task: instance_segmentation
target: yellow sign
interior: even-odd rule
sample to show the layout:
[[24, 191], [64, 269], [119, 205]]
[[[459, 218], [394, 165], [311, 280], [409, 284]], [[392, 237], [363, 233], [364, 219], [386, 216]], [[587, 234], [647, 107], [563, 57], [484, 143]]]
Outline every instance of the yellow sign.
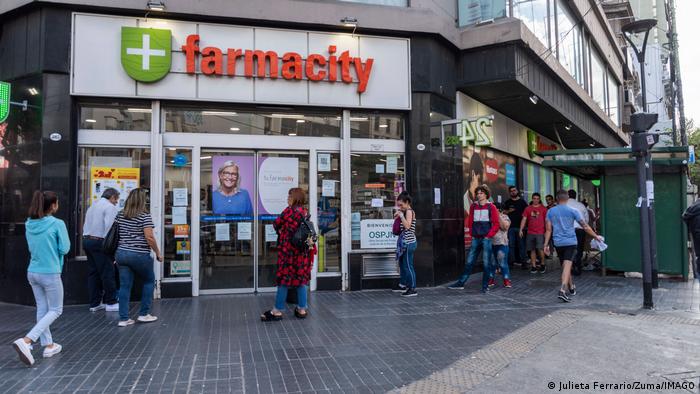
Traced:
[[90, 173], [91, 175], [91, 204], [100, 198], [103, 192], [108, 188], [114, 188], [120, 192], [119, 203], [119, 209], [123, 208], [126, 199], [132, 190], [139, 187], [140, 173], [140, 168], [121, 168], [99, 167], [91, 167]]

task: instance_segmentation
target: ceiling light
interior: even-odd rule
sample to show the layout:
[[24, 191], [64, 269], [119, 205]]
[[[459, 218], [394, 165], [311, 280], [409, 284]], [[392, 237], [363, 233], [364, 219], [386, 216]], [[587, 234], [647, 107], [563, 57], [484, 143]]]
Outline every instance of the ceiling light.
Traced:
[[589, 143], [589, 146], [594, 147], [597, 145], [595, 143], [591, 143], [590, 145]]
[[294, 133], [290, 133], [287, 135], [291, 136], [295, 136], [298, 134]]
[[205, 160], [210, 159], [213, 157], [211, 156], [202, 156], [201, 155], [200, 160]]
[[127, 108], [128, 113], [129, 112], [142, 113], [151, 113], [152, 111], [151, 109], [147, 108]]
[[162, 1], [148, 1], [147, 4], [147, 9], [150, 11], [161, 11], [159, 12], [165, 11], [165, 3]]
[[350, 17], [343, 17], [340, 21], [344, 26], [349, 27], [356, 27], [358, 23], [358, 21], [356, 18]]
[[178, 149], [176, 148], [168, 148], [169, 151], [175, 151]]
[[304, 115], [296, 114], [283, 114], [273, 113], [267, 116], [277, 118], [301, 119], [305, 118], [304, 117]]
[[532, 93], [529, 97], [529, 99], [532, 103], [536, 105], [538, 103], [539, 99], [539, 97], [533, 94]]
[[570, 131], [572, 129], [572, 125], [570, 124], [565, 124], [564, 126], [565, 130]]
[[350, 117], [350, 121], [367, 121], [369, 120], [368, 117]]
[[85, 119], [85, 122], [88, 123], [95, 123], [98, 122], [94, 119]]
[[295, 121], [297, 122], [295, 123], [305, 123], [305, 120], [301, 119], [299, 119]]
[[379, 127], [382, 128], [386, 128], [389, 126], [386, 124], [380, 124]]
[[203, 110], [202, 115], [209, 116], [236, 116], [237, 114], [236, 112], [224, 111], [204, 111]]
[[34, 95], [38, 95], [38, 90], [32, 87], [28, 89], [29, 93], [34, 96]]
[[232, 127], [231, 126], [230, 131], [240, 131], [240, 128], [236, 127]]

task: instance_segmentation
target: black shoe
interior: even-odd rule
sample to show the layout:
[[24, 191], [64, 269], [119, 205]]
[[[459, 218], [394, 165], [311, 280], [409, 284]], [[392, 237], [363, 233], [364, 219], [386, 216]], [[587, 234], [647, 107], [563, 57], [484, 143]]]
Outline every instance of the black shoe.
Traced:
[[531, 267], [530, 273], [533, 274], [539, 273], [538, 272], [538, 271], [537, 267]]
[[571, 300], [563, 290], [560, 290], [558, 296], [558, 298], [564, 302], [570, 302]]
[[414, 297], [418, 295], [418, 294], [415, 289], [411, 288], [410, 288], [400, 295], [403, 297]]
[[575, 296], [577, 294], [576, 290], [576, 286], [575, 285], [573, 286], [568, 288], [569, 292], [570, 297], [571, 296]]
[[464, 283], [457, 282], [453, 284], [446, 287], [449, 289], [454, 290], [463, 290], [465, 287]]
[[392, 288], [393, 293], [394, 292], [405, 292], [407, 289], [407, 287], [400, 284], [399, 284]]
[[544, 274], [546, 271], [546, 267], [545, 265], [541, 265], [538, 267], [538, 271], [540, 274]]

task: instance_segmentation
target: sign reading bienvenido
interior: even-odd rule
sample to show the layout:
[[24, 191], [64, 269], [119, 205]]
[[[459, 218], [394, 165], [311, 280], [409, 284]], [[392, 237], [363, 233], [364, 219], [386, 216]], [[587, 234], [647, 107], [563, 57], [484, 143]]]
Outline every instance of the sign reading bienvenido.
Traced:
[[9, 114], [10, 106], [10, 93], [11, 87], [10, 83], [4, 82], [0, 82], [0, 123], [4, 122], [7, 118]]
[[124, 69], [130, 77], [137, 81], [144, 82], [155, 82], [163, 78], [169, 73], [171, 65], [171, 31], [166, 29], [141, 28], [129, 27], [121, 27], [121, 62]]

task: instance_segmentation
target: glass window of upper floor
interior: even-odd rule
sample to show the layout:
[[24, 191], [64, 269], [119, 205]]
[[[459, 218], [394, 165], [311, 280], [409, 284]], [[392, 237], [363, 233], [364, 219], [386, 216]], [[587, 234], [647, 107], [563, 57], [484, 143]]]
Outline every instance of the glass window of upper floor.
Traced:
[[378, 112], [351, 112], [350, 118], [351, 134], [352, 138], [389, 139], [400, 140], [404, 138], [404, 117], [399, 114], [390, 114]]
[[144, 131], [150, 131], [152, 114], [150, 103], [126, 104], [128, 103], [81, 103], [79, 106], [79, 125], [80, 129], [99, 130]]
[[378, 5], [393, 6], [408, 7], [408, 0], [337, 0], [339, 1], [357, 3], [369, 4]]
[[458, 0], [458, 21], [460, 27], [469, 26], [483, 22], [505, 17], [507, 16], [507, 11], [506, 0]]

